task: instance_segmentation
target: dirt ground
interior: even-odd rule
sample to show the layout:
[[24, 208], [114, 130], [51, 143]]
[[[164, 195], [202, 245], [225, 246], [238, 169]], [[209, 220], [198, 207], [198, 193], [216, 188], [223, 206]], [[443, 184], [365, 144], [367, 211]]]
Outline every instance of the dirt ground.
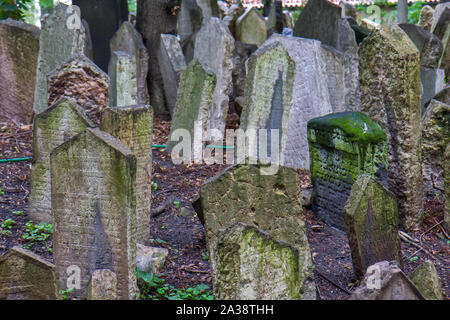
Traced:
[[[185, 287], [202, 283], [211, 284], [211, 280], [203, 227], [191, 205], [191, 201], [196, 198], [199, 188], [204, 182], [224, 169], [226, 165], [193, 165], [189, 166], [173, 164], [165, 150], [154, 148], [153, 153], [153, 166], [152, 221], [148, 245], [169, 248], [169, 255], [161, 275], [167, 282], [177, 287]], [[305, 209], [308, 237], [315, 269], [315, 277], [319, 299], [330, 300], [338, 300], [347, 299], [358, 283], [353, 273], [350, 250], [345, 233], [328, 226], [315, 216], [309, 207]], [[425, 199], [425, 219], [420, 231], [410, 235], [420, 240], [420, 245], [426, 252], [408, 243], [402, 242], [404, 270], [407, 275], [426, 260], [431, 259], [434, 263], [440, 276], [445, 300], [450, 298], [449, 278], [450, 256], [450, 242], [439, 223], [443, 220], [444, 201], [441, 195], [433, 199]], [[10, 217], [17, 223], [12, 227], [10, 235], [5, 236], [0, 234], [0, 255], [15, 245], [26, 245], [27, 241], [22, 238], [24, 225], [29, 220], [27, 216], [30, 169], [30, 161], [22, 162], [0, 163], [0, 186], [4, 194], [0, 193], [0, 224]], [[0, 159], [15, 158], [32, 156], [32, 133], [31, 126], [23, 126], [12, 123], [0, 123]], [[169, 121], [156, 117], [154, 125], [154, 144], [166, 144], [170, 125]], [[29, 248], [49, 261], [53, 260], [51, 250], [52, 244], [50, 238], [44, 243], [34, 244]], [[302, 189], [311, 188], [308, 172], [299, 171]]]

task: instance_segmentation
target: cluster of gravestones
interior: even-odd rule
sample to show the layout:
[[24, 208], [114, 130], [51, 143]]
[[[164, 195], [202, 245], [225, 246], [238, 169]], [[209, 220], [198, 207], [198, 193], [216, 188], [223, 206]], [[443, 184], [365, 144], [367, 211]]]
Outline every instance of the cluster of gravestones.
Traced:
[[[228, 6], [214, 0], [182, 0], [179, 10], [175, 1], [138, 1], [136, 28], [127, 19], [121, 1], [116, 1], [110, 14], [96, 14], [97, 1], [73, 1], [81, 7], [81, 25], [70, 29], [66, 22], [75, 13], [60, 3], [42, 23], [42, 31], [11, 19], [0, 23], [0, 57], [4, 57], [0, 74], [0, 94], [2, 116], [29, 123], [34, 111], [33, 161], [28, 215], [35, 221], [54, 223], [54, 266], [17, 247], [0, 258], [0, 298], [57, 298], [78, 271], [82, 282], [72, 293], [74, 298], [133, 299], [136, 293], [135, 267], [151, 250], [140, 245], [148, 236], [150, 217], [153, 112], [171, 114], [171, 133], [180, 128], [194, 132], [194, 123], [199, 121], [204, 129], [213, 133], [206, 140], [222, 140], [230, 113], [238, 114], [241, 129], [279, 129], [281, 166], [275, 175], [262, 175], [262, 165], [236, 164], [205, 183], [194, 206], [205, 229], [216, 299], [315, 299], [316, 292], [296, 169], [310, 169], [313, 188], [313, 211], [325, 222], [348, 233], [355, 274], [364, 280], [353, 299], [405, 299], [440, 298], [439, 276], [431, 262], [425, 264], [408, 279], [402, 272], [398, 225], [411, 232], [421, 225], [423, 194], [450, 192], [449, 144], [450, 90], [444, 79], [449, 69], [450, 5], [438, 5], [433, 12], [425, 6], [418, 26], [409, 24], [357, 24], [355, 11], [349, 5], [336, 6], [324, 0], [309, 0], [295, 26], [276, 0], [266, 18], [255, 9], [244, 9], [238, 0]], [[372, 273], [365, 270], [375, 270], [379, 284], [374, 291]]]

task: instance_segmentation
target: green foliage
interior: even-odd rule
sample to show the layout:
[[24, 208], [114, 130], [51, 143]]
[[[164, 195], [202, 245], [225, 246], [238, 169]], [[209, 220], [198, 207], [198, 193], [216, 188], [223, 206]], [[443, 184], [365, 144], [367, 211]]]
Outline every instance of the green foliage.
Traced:
[[136, 13], [137, 5], [137, 1], [135, 0], [127, 0], [128, 2], [128, 8], [130, 13]]
[[24, 13], [25, 10], [31, 5], [32, 1], [33, 0], [0, 0], [0, 20], [10, 18], [18, 20], [22, 20], [25, 18]]
[[73, 290], [73, 288], [68, 288], [70, 289], [62, 290], [61, 289], [61, 293], [60, 291], [63, 300], [67, 300], [68, 298], [68, 294], [72, 292]]
[[201, 255], [202, 259], [206, 261], [210, 259], [209, 258], [210, 256], [208, 251], [204, 251], [206, 252], [202, 252]]
[[12, 211], [12, 215], [13, 214], [17, 216], [23, 216], [24, 212], [22, 211]]
[[421, 10], [424, 5], [424, 3], [419, 1], [414, 3], [408, 7], [408, 22], [413, 24], [417, 24], [419, 20]]
[[156, 182], [152, 181], [151, 184], [151, 188], [154, 192], [155, 191], [158, 189], [158, 184]]
[[291, 13], [293, 17], [294, 21], [294, 23], [296, 23], [298, 19], [304, 8], [302, 7], [294, 7], [296, 8], [288, 9]]
[[0, 231], [3, 236], [7, 236], [12, 233], [11, 232], [10, 230], [12, 229], [15, 224], [16, 226], [16, 221], [15, 221], [12, 219], [6, 219], [6, 221], [5, 219], [1, 225]]
[[176, 288], [166, 283], [165, 280], [156, 275], [147, 273], [137, 270], [136, 275], [138, 282], [138, 286], [140, 290], [140, 298], [144, 300], [213, 300], [214, 298], [209, 286], [205, 284], [200, 284], [196, 286], [187, 288]]
[[51, 235], [53, 231], [53, 227], [52, 224], [47, 224], [43, 222], [39, 224], [35, 225], [32, 221], [30, 221], [25, 224], [25, 231], [22, 237], [23, 239], [28, 241], [28, 243], [23, 247], [27, 248], [31, 247], [36, 242], [43, 242], [47, 240]]

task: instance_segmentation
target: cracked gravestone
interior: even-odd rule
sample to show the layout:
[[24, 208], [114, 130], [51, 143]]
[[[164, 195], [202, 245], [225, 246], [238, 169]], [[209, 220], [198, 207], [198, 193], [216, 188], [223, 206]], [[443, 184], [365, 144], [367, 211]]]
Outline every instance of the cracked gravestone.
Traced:
[[138, 104], [138, 90], [136, 72], [136, 62], [135, 57], [127, 53], [119, 51], [114, 51], [112, 54], [108, 69], [108, 73], [110, 80], [110, 97], [109, 104], [113, 106], [126, 106]]
[[259, 46], [264, 42], [267, 38], [266, 22], [263, 16], [258, 12], [256, 8], [249, 8], [236, 20], [236, 40], [248, 44], [253, 44]]

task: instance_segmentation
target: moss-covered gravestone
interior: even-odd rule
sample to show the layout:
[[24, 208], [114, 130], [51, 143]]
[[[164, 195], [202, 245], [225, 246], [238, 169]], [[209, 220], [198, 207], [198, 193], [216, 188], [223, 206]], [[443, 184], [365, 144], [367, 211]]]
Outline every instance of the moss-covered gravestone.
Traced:
[[410, 280], [415, 284], [418, 289], [427, 300], [442, 300], [442, 284], [434, 264], [431, 260], [427, 260], [414, 270], [409, 276]]
[[88, 288], [87, 300], [117, 300], [117, 277], [115, 273], [110, 270], [106, 269], [102, 269], [100, 270], [95, 270], [92, 275], [89, 283]]
[[448, 143], [446, 148], [445, 150], [444, 173], [445, 187], [444, 185], [445, 190], [446, 206], [445, 205], [444, 219], [445, 225], [447, 232], [450, 232], [450, 143]]
[[76, 135], [82, 132], [88, 127], [94, 127], [94, 124], [88, 119], [83, 110], [73, 99], [68, 98], [64, 98], [59, 101], [43, 112], [35, 116], [33, 126], [33, 161], [31, 169], [30, 184], [29, 207], [28, 215], [35, 222], [41, 222], [52, 223], [53, 219], [51, 215], [51, 189], [50, 166], [50, 153], [55, 148]]
[[313, 188], [313, 211], [328, 224], [345, 231], [343, 209], [351, 190], [353, 184], [361, 174], [368, 174], [385, 184], [387, 164], [386, 143], [386, 133], [366, 115], [360, 112], [342, 112], [313, 119], [308, 122], [308, 138], [310, 158], [310, 169]]
[[256, 8], [249, 8], [236, 20], [236, 32], [237, 40], [243, 43], [249, 44], [253, 44], [259, 46], [267, 39], [267, 31], [265, 18], [262, 15]]
[[0, 300], [56, 300], [59, 294], [56, 283], [55, 270], [55, 266], [33, 253], [20, 247], [14, 247], [0, 257]]
[[436, 7], [436, 13], [433, 21], [432, 32], [442, 41], [443, 47], [443, 53], [440, 59], [439, 64], [439, 68], [444, 69], [447, 79], [449, 79], [450, 73], [450, 6], [447, 4], [441, 4], [440, 8]]
[[389, 168], [389, 188], [396, 196], [398, 201], [400, 221], [408, 231], [417, 228], [423, 219], [422, 198], [421, 157], [421, 139], [420, 122], [421, 118], [420, 91], [420, 53], [404, 31], [396, 25], [383, 25], [373, 31], [362, 43], [359, 50], [360, 64], [361, 110], [367, 114], [387, 132]]
[[271, 235], [256, 227], [241, 223], [237, 223], [221, 232], [216, 249], [216, 266], [214, 282], [214, 291], [216, 299], [223, 300], [301, 300], [301, 284], [299, 258], [299, 253], [294, 247], [283, 241], [274, 240]]
[[138, 104], [138, 90], [136, 74], [136, 62], [135, 57], [127, 53], [119, 51], [114, 51], [111, 56], [110, 62], [108, 68], [108, 74], [110, 78], [110, 99], [109, 104], [113, 106], [126, 106]]
[[149, 239], [151, 198], [152, 160], [153, 109], [149, 106], [139, 106], [121, 107], [108, 107], [105, 111], [100, 127], [104, 131], [110, 134], [132, 150], [136, 157], [136, 215], [137, 219], [136, 242], [143, 243]]
[[360, 175], [352, 187], [350, 195], [344, 208], [344, 217], [346, 224], [348, 237], [352, 255], [353, 269], [357, 276], [362, 277], [369, 266], [377, 262], [384, 260], [396, 260], [400, 266], [402, 262], [400, 246], [400, 240], [398, 234], [398, 220], [397, 203], [394, 195], [387, 190], [371, 177], [366, 175]]
[[315, 287], [313, 279], [311, 256], [307, 239], [303, 211], [299, 198], [299, 179], [295, 170], [281, 166], [275, 175], [261, 175], [261, 165], [238, 165], [228, 168], [219, 175], [206, 182], [201, 188], [199, 199], [195, 202], [194, 206], [205, 229], [207, 245], [210, 256], [210, 261], [213, 277], [216, 276], [217, 265], [216, 246], [220, 234], [219, 230], [223, 229], [240, 222], [260, 228], [271, 235], [274, 240], [282, 240], [288, 243], [298, 251], [298, 277], [301, 299], [315, 299]]
[[70, 293], [73, 297], [86, 300], [88, 284], [95, 270], [108, 269], [117, 274], [117, 299], [134, 299], [137, 290], [135, 273], [136, 269], [136, 158], [130, 149], [108, 134], [97, 129], [88, 129], [53, 150], [51, 158], [52, 214], [54, 218], [53, 251], [60, 290], [66, 290], [69, 283], [74, 282], [74, 270], [79, 270], [80, 289], [76, 288]]

